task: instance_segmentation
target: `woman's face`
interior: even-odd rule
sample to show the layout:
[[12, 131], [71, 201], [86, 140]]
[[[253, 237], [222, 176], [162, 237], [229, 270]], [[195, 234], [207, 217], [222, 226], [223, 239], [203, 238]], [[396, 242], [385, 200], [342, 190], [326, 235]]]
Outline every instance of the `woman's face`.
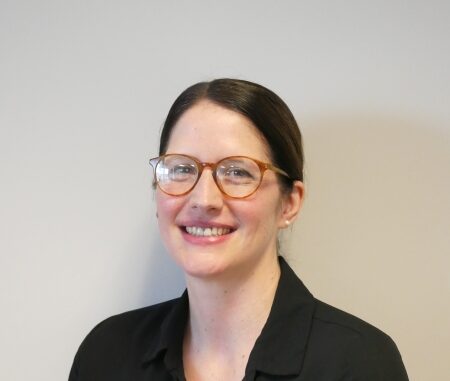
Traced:
[[[234, 275], [254, 269], [261, 261], [273, 259], [276, 254], [276, 242], [278, 229], [285, 226], [281, 191], [275, 174], [269, 170], [265, 172], [261, 185], [253, 195], [243, 199], [232, 199], [221, 193], [213, 179], [211, 171], [207, 166], [192, 192], [182, 196], [170, 196], [157, 189], [156, 194], [158, 217], [160, 232], [165, 245], [169, 252], [189, 276], [204, 277]], [[216, 162], [225, 157], [238, 155], [250, 157], [265, 162], [271, 162], [268, 152], [268, 148], [261, 138], [257, 129], [248, 119], [237, 113], [207, 101], [202, 101], [186, 111], [174, 127], [168, 144], [167, 153], [189, 154], [203, 162]], [[192, 235], [192, 227], [208, 228], [217, 228], [223, 235], [211, 236]], [[190, 234], [185, 227], [189, 227]]]

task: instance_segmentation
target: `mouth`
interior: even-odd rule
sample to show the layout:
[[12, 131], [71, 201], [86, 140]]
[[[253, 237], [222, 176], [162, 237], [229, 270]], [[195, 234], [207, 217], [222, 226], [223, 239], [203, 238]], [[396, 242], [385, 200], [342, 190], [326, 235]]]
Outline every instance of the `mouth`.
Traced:
[[188, 234], [192, 236], [199, 237], [216, 237], [223, 236], [229, 234], [234, 231], [233, 230], [233, 229], [222, 227], [208, 227], [188, 226], [184, 226], [184, 231]]

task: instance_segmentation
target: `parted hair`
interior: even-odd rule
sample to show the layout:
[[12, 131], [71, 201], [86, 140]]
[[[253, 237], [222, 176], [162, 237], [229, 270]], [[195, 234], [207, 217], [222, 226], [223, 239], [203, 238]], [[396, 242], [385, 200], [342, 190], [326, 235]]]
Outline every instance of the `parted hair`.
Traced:
[[161, 131], [159, 155], [166, 153], [172, 130], [183, 113], [200, 101], [207, 100], [223, 107], [241, 114], [249, 119], [261, 134], [270, 150], [270, 154], [273, 164], [285, 171], [290, 177], [280, 176], [280, 182], [286, 191], [290, 191], [295, 180], [303, 181], [303, 175], [304, 157], [302, 145], [302, 137], [297, 123], [291, 111], [282, 99], [272, 91], [261, 85], [248, 81], [237, 79], [222, 78], [207, 82], [200, 82], [189, 87], [180, 94], [171, 107]]

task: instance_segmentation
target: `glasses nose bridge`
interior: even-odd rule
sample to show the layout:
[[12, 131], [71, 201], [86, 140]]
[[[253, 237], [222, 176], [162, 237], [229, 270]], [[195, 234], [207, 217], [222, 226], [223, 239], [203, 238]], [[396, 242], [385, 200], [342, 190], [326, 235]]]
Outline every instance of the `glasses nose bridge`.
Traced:
[[[204, 192], [209, 196], [201, 202], [211, 202], [218, 203], [218, 199], [217, 195], [221, 194], [220, 200], [224, 194], [223, 190], [218, 182], [216, 175], [216, 171], [217, 163], [201, 162], [196, 160], [198, 171], [197, 178], [189, 193], [197, 194], [199, 192], [205, 197]], [[214, 185], [210, 183], [211, 179], [206, 177], [202, 177], [205, 168], [210, 168], [211, 172], [212, 178]], [[215, 186], [215, 190], [212, 190], [211, 186]], [[199, 197], [197, 195], [193, 197]], [[199, 191], [199, 189], [203, 189]]]
[[218, 183], [216, 175], [216, 170], [218, 163], [204, 162], [197, 161], [198, 166], [199, 170], [197, 182], [200, 178], [202, 176], [204, 169], [209, 167], [210, 168], [213, 179], [217, 187], [218, 187], [220, 191], [221, 189]]
[[202, 170], [207, 167], [210, 167], [212, 171], [213, 170], [214, 170], [217, 165], [217, 163], [205, 162], [200, 162], [199, 160], [198, 164], [202, 167]]

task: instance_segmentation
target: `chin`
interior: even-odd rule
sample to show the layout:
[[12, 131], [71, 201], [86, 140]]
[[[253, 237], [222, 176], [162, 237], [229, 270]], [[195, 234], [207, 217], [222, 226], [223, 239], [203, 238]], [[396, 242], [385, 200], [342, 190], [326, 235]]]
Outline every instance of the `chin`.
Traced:
[[223, 261], [216, 257], [217, 254], [211, 254], [203, 252], [198, 252], [194, 254], [189, 254], [185, 257], [180, 260], [176, 260], [181, 267], [185, 274], [191, 277], [202, 278], [210, 278], [219, 277], [226, 273], [230, 270], [230, 264]]

